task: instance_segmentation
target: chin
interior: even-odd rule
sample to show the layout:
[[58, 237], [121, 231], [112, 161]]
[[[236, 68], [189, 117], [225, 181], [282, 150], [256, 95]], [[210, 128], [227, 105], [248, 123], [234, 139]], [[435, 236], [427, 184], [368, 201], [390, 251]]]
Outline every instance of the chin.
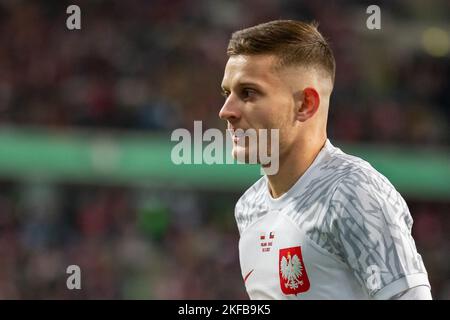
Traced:
[[246, 149], [241, 147], [239, 147], [235, 145], [232, 150], [232, 156], [234, 160], [242, 159], [244, 156], [246, 160], [248, 156], [248, 153]]

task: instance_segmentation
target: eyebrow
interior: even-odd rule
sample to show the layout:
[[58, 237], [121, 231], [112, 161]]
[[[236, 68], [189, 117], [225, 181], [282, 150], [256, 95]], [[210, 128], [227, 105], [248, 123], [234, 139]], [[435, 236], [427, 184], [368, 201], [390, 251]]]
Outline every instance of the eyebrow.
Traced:
[[[264, 90], [263, 89], [262, 85], [259, 84], [255, 82], [250, 81], [247, 81], [243, 82], [239, 82], [235, 85], [238, 87], [245, 87], [247, 86], [254, 87], [260, 90]], [[221, 85], [222, 92], [223, 91], [229, 91], [229, 88], [223, 85]]]

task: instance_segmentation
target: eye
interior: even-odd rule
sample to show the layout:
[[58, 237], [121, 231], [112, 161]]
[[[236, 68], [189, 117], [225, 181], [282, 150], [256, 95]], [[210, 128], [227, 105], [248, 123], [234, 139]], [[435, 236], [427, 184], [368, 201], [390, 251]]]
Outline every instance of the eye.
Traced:
[[243, 99], [250, 99], [255, 97], [257, 93], [256, 90], [249, 88], [244, 88], [242, 91], [242, 95]]

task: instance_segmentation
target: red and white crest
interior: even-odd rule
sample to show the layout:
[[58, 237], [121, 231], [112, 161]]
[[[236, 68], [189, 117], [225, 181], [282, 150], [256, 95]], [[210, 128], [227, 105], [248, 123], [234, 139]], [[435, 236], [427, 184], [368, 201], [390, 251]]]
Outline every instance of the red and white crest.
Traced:
[[281, 249], [279, 251], [279, 272], [280, 284], [282, 292], [287, 295], [292, 294], [296, 294], [308, 291], [310, 287], [310, 283], [307, 274], [305, 266], [303, 260], [300, 246], [296, 247]]

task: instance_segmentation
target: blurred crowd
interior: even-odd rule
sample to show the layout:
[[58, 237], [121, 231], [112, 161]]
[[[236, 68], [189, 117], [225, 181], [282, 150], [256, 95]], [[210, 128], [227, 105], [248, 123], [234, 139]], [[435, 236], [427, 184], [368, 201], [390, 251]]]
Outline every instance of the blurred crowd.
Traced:
[[[238, 235], [233, 219], [233, 205], [229, 195], [168, 190], [147, 190], [118, 187], [103, 187], [33, 183], [25, 185], [2, 181], [0, 187], [0, 299], [247, 299], [238, 261]], [[81, 270], [81, 290], [68, 290], [66, 282], [70, 275], [65, 272], [70, 265], [78, 265]]]
[[[0, 127], [45, 127], [57, 132], [72, 128], [169, 132], [178, 127], [193, 128], [193, 120], [203, 120], [203, 127], [226, 127], [217, 114], [224, 100], [219, 93], [226, 57], [225, 52], [228, 39], [234, 30], [279, 18], [320, 21], [320, 29], [330, 40], [337, 62], [336, 84], [330, 107], [329, 136], [341, 142], [363, 142], [442, 146], [449, 146], [450, 100], [450, 55], [434, 56], [425, 51], [419, 42], [399, 41], [409, 38], [417, 26], [449, 21], [450, 4], [446, 1], [390, 1], [382, 4], [382, 31], [370, 31], [365, 28], [367, 1], [349, 1], [344, 5], [333, 1], [259, 0], [237, 1], [182, 0], [124, 1], [4, 1], [0, 6]], [[238, 263], [238, 235], [233, 218], [233, 206], [242, 190], [236, 190], [236, 194], [178, 190], [147, 189], [123, 186], [107, 187], [39, 182], [22, 182], [0, 179], [0, 298], [136, 299], [247, 299]], [[415, 222], [413, 230], [417, 245], [430, 275], [434, 298], [450, 299], [449, 202], [426, 202], [407, 199]], [[82, 269], [82, 290], [66, 290], [66, 268], [74, 263]], [[81, 7], [81, 30], [69, 31], [66, 27], [66, 7], [74, 3]]]
[[[416, 144], [448, 145], [450, 53], [438, 58], [428, 54], [420, 44], [421, 31], [413, 25], [448, 26], [450, 7], [447, 1], [436, 1], [431, 5], [424, 1], [390, 1], [382, 4], [382, 29], [373, 31], [366, 29], [366, 4], [358, 0], [343, 5], [328, 1], [268, 1], [260, 0], [238, 1], [177, 0], [171, 1], [77, 1], [81, 9], [81, 30], [69, 31], [66, 27], [68, 1], [3, 1], [0, 5], [0, 125], [35, 125], [61, 129], [73, 126], [84, 127], [165, 131], [180, 127], [191, 128], [194, 120], [204, 120], [204, 127], [225, 127], [218, 117], [218, 112], [223, 102], [220, 92], [220, 85], [226, 58], [226, 46], [232, 31], [279, 17], [319, 21], [320, 29], [331, 42], [337, 61], [336, 85], [330, 108], [330, 136], [341, 141], [367, 141]], [[397, 45], [414, 32], [416, 41], [408, 45]]]

